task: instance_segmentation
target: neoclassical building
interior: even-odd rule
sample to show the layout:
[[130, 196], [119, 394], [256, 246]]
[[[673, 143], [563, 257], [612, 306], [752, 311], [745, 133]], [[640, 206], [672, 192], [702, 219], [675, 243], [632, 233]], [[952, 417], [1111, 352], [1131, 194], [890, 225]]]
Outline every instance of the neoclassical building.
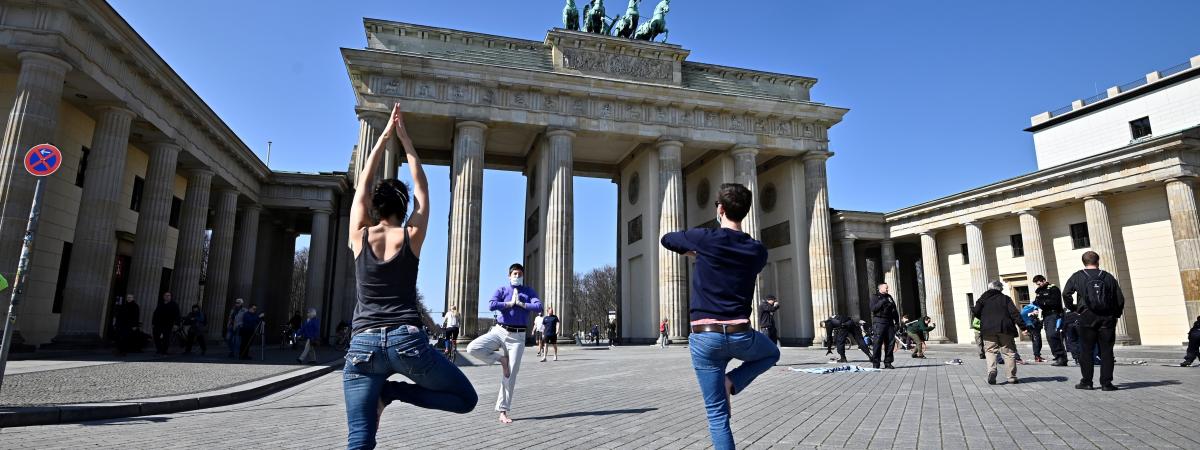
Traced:
[[1174, 346], [1184, 341], [1190, 324], [1200, 313], [1200, 223], [1195, 186], [1200, 158], [1200, 56], [1056, 110], [1035, 115], [1027, 131], [1032, 133], [1039, 168], [1034, 172], [887, 213], [834, 212], [834, 235], [840, 243], [837, 263], [842, 303], [852, 314], [867, 315], [866, 302], [876, 283], [884, 280], [899, 288], [898, 298], [909, 314], [927, 314], [941, 325], [930, 337], [938, 341], [970, 342], [972, 338], [969, 308], [991, 280], [1004, 280], [1014, 301], [1027, 304], [1035, 287], [1030, 279], [1039, 273], [1060, 284], [1081, 267], [1081, 253], [1092, 249], [1102, 256], [1101, 267], [1118, 276], [1128, 305], [1117, 331], [1119, 342]]
[[[347, 315], [331, 300], [338, 257], [332, 231], [346, 228], [346, 173], [297, 174], [271, 171], [106, 2], [99, 0], [0, 1], [0, 105], [8, 109], [0, 151], [0, 272], [13, 281], [36, 181], [19, 162], [32, 145], [49, 142], [64, 152], [64, 166], [49, 178], [24, 301], [20, 306], [18, 334], [26, 344], [93, 345], [108, 329], [114, 297], [132, 293], [140, 304], [146, 328], [160, 292], [171, 291], [183, 310], [200, 303], [210, 317], [210, 337], [218, 337], [222, 316], [232, 298], [242, 297], [260, 306], [273, 326], [287, 320], [295, 239], [300, 234], [312, 235], [307, 305], [319, 307], [328, 318]], [[7, 311], [10, 291], [4, 292], [2, 307]], [[205, 261], [205, 236], [212, 237]], [[206, 280], [200, 282], [206, 260]]]
[[[608, 178], [618, 185], [618, 227], [616, 239], [621, 295], [618, 317], [621, 336], [629, 342], [653, 341], [660, 317], [669, 319], [674, 337], [687, 336], [689, 264], [685, 257], [662, 250], [658, 239], [664, 232], [700, 226], [716, 226], [713, 200], [721, 182], [739, 182], [752, 188], [762, 199], [746, 220], [747, 231], [768, 245], [771, 262], [759, 281], [759, 293], [778, 292], [789, 304], [780, 315], [781, 338], [789, 344], [807, 344], [813, 340], [816, 323], [836, 310], [836, 300], [825, 165], [830, 155], [827, 131], [848, 111], [813, 101], [809, 94], [817, 79], [688, 61], [689, 50], [677, 45], [637, 41], [559, 29], [550, 30], [541, 42], [396, 22], [364, 20], [367, 48], [341, 50], [356, 97], [361, 132], [350, 175], [358, 173], [394, 102], [402, 102], [422, 161], [451, 166], [451, 194], [446, 307], [456, 306], [466, 319], [464, 329], [473, 331], [479, 296], [483, 169], [522, 171], [528, 181], [523, 214], [527, 280], [561, 316], [570, 318], [574, 208], [589, 205], [576, 203], [571, 189], [573, 176]], [[400, 155], [386, 156], [386, 177], [395, 174]], [[576, 324], [563, 322], [568, 336]]]

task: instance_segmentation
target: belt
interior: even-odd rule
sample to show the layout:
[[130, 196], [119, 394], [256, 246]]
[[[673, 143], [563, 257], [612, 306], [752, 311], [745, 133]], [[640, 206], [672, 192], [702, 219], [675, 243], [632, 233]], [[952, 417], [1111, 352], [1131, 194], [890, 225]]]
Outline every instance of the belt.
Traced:
[[728, 325], [722, 324], [708, 324], [692, 325], [690, 330], [694, 333], [700, 333], [711, 332], [727, 334], [749, 331], [751, 328], [749, 323], [741, 323]]
[[525, 327], [514, 327], [502, 324], [498, 324], [496, 325], [510, 332], [525, 332], [527, 328]]
[[393, 325], [395, 326], [390, 326], [371, 328], [366, 329], [360, 332], [360, 334], [386, 334], [393, 330], [399, 329], [403, 327], [408, 327], [410, 333], [415, 333], [421, 330], [415, 326], [407, 325]]

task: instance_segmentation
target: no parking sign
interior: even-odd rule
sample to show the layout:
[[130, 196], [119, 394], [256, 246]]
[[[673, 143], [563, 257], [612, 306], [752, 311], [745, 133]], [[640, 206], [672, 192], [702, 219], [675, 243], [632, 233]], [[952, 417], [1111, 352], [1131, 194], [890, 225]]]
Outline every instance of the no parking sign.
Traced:
[[31, 175], [42, 177], [50, 175], [57, 171], [61, 166], [63, 159], [61, 151], [53, 145], [47, 143], [34, 146], [27, 153], [24, 159], [24, 167]]

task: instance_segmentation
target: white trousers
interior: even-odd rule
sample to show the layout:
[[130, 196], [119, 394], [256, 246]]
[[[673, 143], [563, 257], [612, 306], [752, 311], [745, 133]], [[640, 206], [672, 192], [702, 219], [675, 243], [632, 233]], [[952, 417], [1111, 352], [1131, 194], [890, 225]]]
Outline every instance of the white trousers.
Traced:
[[304, 361], [308, 361], [308, 356], [311, 352], [313, 362], [316, 362], [318, 358], [317, 353], [315, 346], [310, 339], [305, 339], [305, 347], [299, 357], [300, 360]]
[[510, 332], [499, 326], [494, 326], [485, 334], [480, 336], [469, 343], [467, 349], [468, 353], [490, 365], [498, 361], [507, 354], [509, 358], [510, 375], [506, 379], [502, 376], [500, 389], [495, 407], [496, 411], [506, 412], [510, 410], [520, 363], [525, 347], [525, 332]]

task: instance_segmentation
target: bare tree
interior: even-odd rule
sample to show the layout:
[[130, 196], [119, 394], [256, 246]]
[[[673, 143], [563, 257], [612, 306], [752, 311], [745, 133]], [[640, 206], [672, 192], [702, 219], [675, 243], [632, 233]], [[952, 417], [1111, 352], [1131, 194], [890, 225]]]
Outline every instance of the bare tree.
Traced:
[[307, 269], [308, 269], [309, 249], [306, 247], [296, 251], [294, 259], [291, 281], [291, 285], [289, 303], [289, 311], [304, 311], [306, 303]]
[[569, 318], [579, 325], [580, 331], [589, 332], [592, 325], [598, 325], [603, 332], [608, 322], [608, 312], [616, 309], [618, 301], [618, 290], [615, 266], [608, 265], [593, 269], [585, 274], [576, 273], [573, 292], [574, 300], [573, 317]]

